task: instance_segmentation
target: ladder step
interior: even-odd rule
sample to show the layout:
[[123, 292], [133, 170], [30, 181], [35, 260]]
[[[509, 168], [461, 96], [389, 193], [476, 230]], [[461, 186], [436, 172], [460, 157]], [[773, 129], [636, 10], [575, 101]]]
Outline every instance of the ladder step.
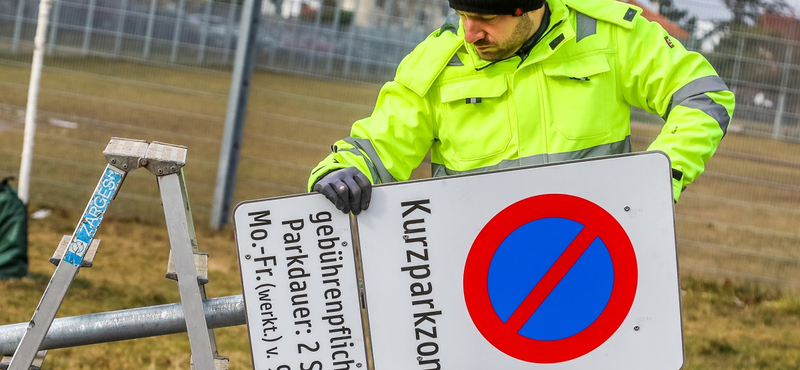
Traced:
[[113, 137], [110, 141], [103, 153], [109, 164], [125, 171], [130, 171], [139, 168], [144, 164], [142, 160], [148, 148], [148, 143], [142, 140], [119, 138]]
[[[69, 244], [71, 236], [69, 235], [64, 235], [61, 240], [53, 256], [49, 260], [53, 265], [58, 266], [63, 257]], [[100, 241], [100, 239], [93, 239], [80, 265], [81, 268], [91, 268], [93, 264], [93, 260], [96, 254]]]
[[[217, 355], [214, 359], [214, 370], [229, 370], [229, 358], [227, 357]], [[193, 359], [190, 364], [190, 366], [191, 370], [195, 370], [195, 365], [193, 361]]]
[[[197, 271], [197, 275], [198, 284], [201, 285], [208, 283], [208, 253], [195, 253], [194, 258], [195, 266]], [[166, 278], [177, 281], [178, 280], [177, 275], [176, 267], [174, 261], [172, 251], [170, 251], [167, 271]]]
[[149, 171], [158, 176], [176, 173], [185, 165], [187, 154], [187, 147], [179, 145], [157, 142], [151, 142], [145, 155], [145, 166]]
[[[47, 353], [47, 350], [41, 350], [43, 351], [38, 351], [35, 357], [33, 362], [29, 368], [31, 370], [41, 370], [41, 367]], [[0, 369], [7, 370], [11, 362], [12, 356], [4, 356], [0, 362]]]

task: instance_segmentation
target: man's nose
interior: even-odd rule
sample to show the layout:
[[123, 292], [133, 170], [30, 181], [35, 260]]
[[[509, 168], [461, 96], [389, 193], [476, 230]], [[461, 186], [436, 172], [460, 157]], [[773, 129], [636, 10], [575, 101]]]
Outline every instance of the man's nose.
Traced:
[[486, 33], [482, 26], [480, 22], [474, 21], [475, 20], [464, 19], [463, 22], [465, 30], [465, 40], [469, 43], [473, 43], [482, 39], [486, 37]]

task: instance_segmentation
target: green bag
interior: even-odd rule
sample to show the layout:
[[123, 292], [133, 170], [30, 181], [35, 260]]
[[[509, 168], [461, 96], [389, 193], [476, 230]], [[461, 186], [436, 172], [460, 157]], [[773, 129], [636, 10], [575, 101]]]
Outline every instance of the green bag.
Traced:
[[27, 243], [28, 239], [27, 222], [27, 210], [25, 205], [19, 198], [15, 190], [7, 182], [13, 178], [9, 178], [3, 179], [0, 185], [0, 279], [20, 278], [26, 276], [28, 272], [28, 262]]

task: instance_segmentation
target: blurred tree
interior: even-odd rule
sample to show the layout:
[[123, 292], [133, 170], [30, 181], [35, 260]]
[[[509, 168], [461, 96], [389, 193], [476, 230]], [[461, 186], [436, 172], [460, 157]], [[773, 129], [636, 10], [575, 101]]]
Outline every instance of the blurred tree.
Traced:
[[[720, 38], [713, 51], [707, 58], [737, 94], [737, 105], [746, 106], [760, 106], [770, 108], [783, 97], [786, 105], [774, 106], [782, 110], [783, 122], [796, 124], [795, 119], [790, 117], [800, 112], [800, 103], [794, 93], [786, 97], [786, 89], [800, 84], [800, 75], [792, 71], [800, 62], [800, 48], [796, 47], [797, 40], [781, 32], [782, 28], [798, 22], [793, 13], [793, 8], [784, 0], [723, 0], [733, 15], [730, 20], [716, 22], [712, 33]], [[737, 109], [739, 118], [753, 120], [766, 120], [771, 122], [772, 116], [764, 115], [764, 111], [753, 111], [748, 114], [749, 110]], [[768, 106], [762, 103], [769, 101]]]
[[691, 34], [693, 34], [697, 19], [695, 16], [689, 16], [689, 10], [679, 8], [675, 7], [673, 0], [662, 0], [658, 2], [658, 12]]
[[[719, 38], [719, 42], [713, 50], [718, 55], [712, 63], [723, 77], [727, 76], [740, 79], [742, 66], [741, 57], [759, 60], [774, 61], [776, 57], [784, 54], [778, 50], [770, 50], [781, 47], [778, 45], [769, 45], [752, 38], [742, 40], [738, 33], [768, 36], [775, 33], [758, 26], [758, 21], [763, 14], [767, 12], [782, 14], [792, 14], [792, 7], [784, 0], [723, 0], [724, 4], [730, 11], [732, 15], [731, 19], [715, 21], [712, 31], [708, 32], [703, 38]], [[740, 60], [738, 72], [736, 69], [736, 57]], [[769, 71], [762, 70], [755, 74], [769, 73]], [[782, 56], [777, 60], [782, 61]], [[770, 82], [775, 78], [769, 78]], [[731, 59], [730, 56], [737, 56]]]
[[749, 27], [755, 26], [760, 16], [766, 12], [770, 12], [782, 14], [791, 14], [793, 8], [784, 0], [723, 0], [724, 3], [734, 16], [729, 21], [725, 22], [730, 28]]

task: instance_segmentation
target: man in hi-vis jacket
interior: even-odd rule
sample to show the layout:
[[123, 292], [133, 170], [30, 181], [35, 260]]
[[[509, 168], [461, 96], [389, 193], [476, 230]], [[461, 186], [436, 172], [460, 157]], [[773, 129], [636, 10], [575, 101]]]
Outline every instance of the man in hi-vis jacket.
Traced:
[[343, 212], [358, 214], [369, 207], [372, 184], [405, 181], [431, 150], [432, 176], [442, 176], [631, 152], [630, 110], [632, 105], [665, 118], [662, 131], [647, 149], [664, 151], [671, 159], [674, 197], [676, 203], [682, 190], [700, 175], [729, 126], [734, 107], [734, 96], [703, 55], [686, 50], [680, 42], [670, 36], [661, 26], [642, 17], [640, 8], [615, 0], [450, 0], [450, 6], [457, 12], [402, 60], [394, 79], [382, 87], [373, 114], [353, 124], [350, 136], [334, 143], [332, 153], [313, 169], [308, 184], [309, 191], [320, 191]]

